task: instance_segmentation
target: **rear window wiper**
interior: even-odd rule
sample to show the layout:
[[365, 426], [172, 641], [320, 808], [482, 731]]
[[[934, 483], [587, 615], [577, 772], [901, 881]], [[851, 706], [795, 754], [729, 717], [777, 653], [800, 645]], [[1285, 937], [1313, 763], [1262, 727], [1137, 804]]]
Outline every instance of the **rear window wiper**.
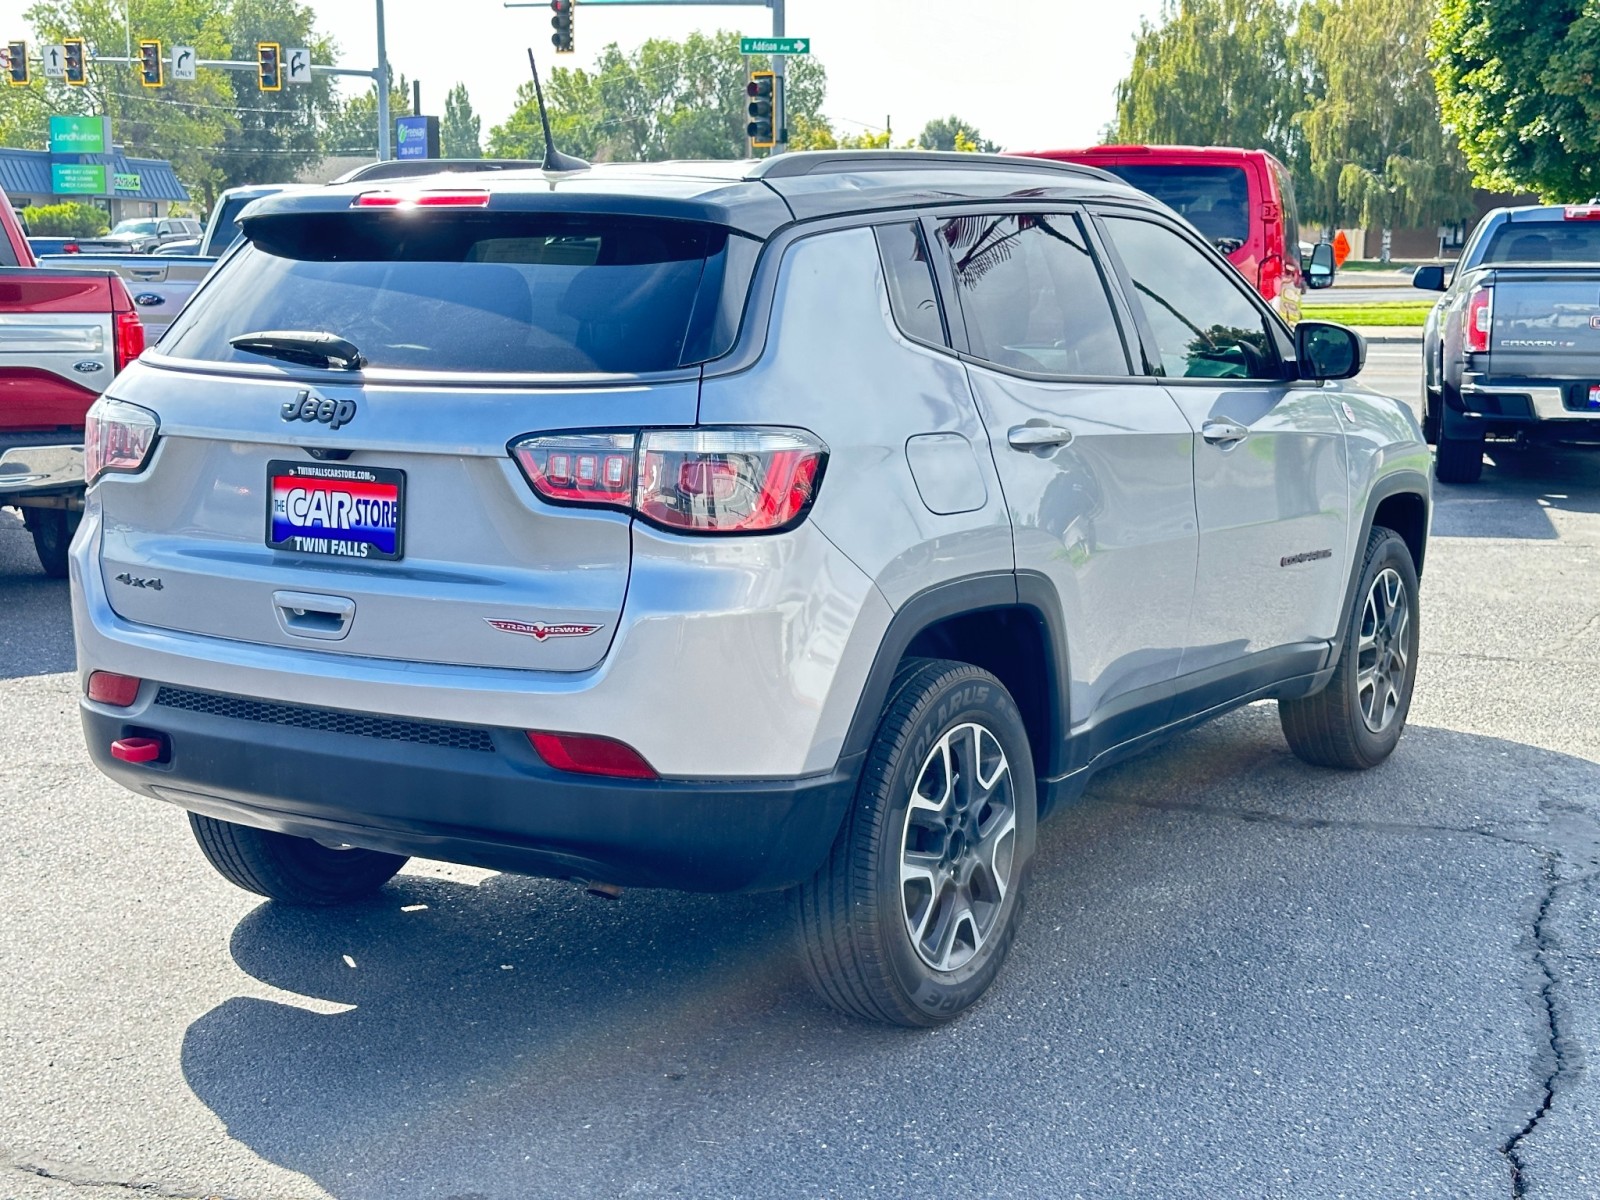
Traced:
[[330, 332], [282, 330], [246, 333], [230, 338], [229, 343], [233, 348], [247, 353], [271, 357], [302, 365], [351, 371], [358, 370], [365, 365], [366, 359], [354, 344]]

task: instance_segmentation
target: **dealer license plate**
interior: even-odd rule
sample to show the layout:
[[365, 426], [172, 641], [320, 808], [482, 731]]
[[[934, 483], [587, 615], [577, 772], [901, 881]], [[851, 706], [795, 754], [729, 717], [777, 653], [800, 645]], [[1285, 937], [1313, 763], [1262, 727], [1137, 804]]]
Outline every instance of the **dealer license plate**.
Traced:
[[1600, 411], [1600, 385], [1590, 385], [1587, 390], [1587, 410], [1592, 411]]
[[403, 552], [404, 471], [332, 463], [308, 463], [273, 461], [268, 464], [269, 505], [266, 538], [269, 548], [324, 556], [371, 560], [399, 560]]

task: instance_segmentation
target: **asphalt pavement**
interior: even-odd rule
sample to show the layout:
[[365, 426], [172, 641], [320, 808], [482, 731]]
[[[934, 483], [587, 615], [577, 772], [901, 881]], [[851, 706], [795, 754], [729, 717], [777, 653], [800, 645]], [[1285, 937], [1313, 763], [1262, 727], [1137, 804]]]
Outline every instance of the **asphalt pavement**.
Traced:
[[[981, 1007], [931, 1033], [882, 1029], [837, 1016], [811, 997], [792, 958], [781, 897], [702, 897], [643, 891], [598, 901], [570, 885], [415, 862], [370, 903], [323, 914], [280, 909], [229, 887], [202, 862], [179, 812], [121, 792], [87, 765], [78, 730], [66, 588], [39, 575], [20, 524], [0, 513], [0, 813], [0, 1197], [521, 1200], [526, 1197], [1575, 1197], [1600, 1195], [1600, 1084], [1588, 1068], [1600, 1027], [1600, 455], [1505, 454], [1474, 488], [1441, 488], [1423, 584], [1421, 670], [1409, 728], [1390, 762], [1364, 775], [1315, 770], [1289, 755], [1270, 704], [1252, 705], [1105, 774], [1043, 830], [1025, 926], [999, 984]], [[1417, 347], [1374, 345], [1365, 379], [1415, 403]]]

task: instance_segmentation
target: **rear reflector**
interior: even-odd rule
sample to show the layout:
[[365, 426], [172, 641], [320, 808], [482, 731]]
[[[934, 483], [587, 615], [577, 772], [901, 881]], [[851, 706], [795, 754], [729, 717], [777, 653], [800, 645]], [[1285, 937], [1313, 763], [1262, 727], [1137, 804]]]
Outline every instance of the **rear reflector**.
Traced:
[[103, 671], [93, 671], [89, 676], [86, 689], [87, 698], [95, 702], [117, 707], [129, 707], [135, 702], [141, 682], [139, 678]]
[[120, 761], [132, 763], [144, 763], [156, 761], [163, 757], [164, 747], [159, 739], [147, 737], [127, 737], [112, 742], [110, 748], [111, 756]]
[[550, 766], [561, 771], [589, 775], [633, 779], [657, 779], [659, 774], [635, 750], [621, 742], [602, 737], [529, 731], [527, 737], [538, 755]]

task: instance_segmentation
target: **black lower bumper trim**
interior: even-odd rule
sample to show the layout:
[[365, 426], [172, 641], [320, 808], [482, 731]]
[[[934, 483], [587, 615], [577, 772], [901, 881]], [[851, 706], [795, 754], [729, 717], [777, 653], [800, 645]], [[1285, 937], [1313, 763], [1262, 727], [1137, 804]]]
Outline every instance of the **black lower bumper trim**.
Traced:
[[[316, 839], [524, 874], [706, 892], [771, 890], [796, 884], [814, 873], [829, 851], [854, 791], [861, 756], [844, 759], [829, 775], [777, 781], [612, 780], [558, 773], [541, 761], [519, 731], [475, 727], [492, 742], [494, 752], [249, 719], [148, 702], [115, 716], [84, 705], [81, 715], [88, 749], [99, 769], [124, 787], [216, 818]], [[160, 736], [168, 746], [164, 761], [134, 765], [110, 757], [111, 741], [128, 736]]]

